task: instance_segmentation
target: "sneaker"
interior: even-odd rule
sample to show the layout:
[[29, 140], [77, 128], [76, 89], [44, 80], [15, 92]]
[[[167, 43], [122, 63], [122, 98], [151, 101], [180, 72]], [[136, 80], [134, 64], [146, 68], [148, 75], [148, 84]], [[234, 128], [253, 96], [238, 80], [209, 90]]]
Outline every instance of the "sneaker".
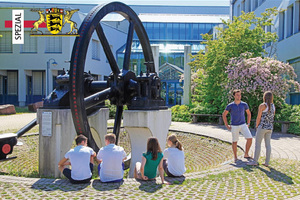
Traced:
[[259, 164], [257, 162], [253, 160], [253, 161], [248, 162], [247, 165], [253, 166], [257, 166]]

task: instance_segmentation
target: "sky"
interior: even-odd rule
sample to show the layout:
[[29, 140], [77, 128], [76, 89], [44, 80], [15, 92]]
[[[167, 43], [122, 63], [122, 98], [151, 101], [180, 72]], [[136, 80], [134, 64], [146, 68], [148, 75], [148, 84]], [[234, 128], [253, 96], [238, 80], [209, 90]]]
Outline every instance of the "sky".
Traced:
[[[230, 0], [150, 0], [152, 1], [146, 0], [116, 0], [124, 3], [130, 5], [162, 5], [189, 6], [229, 6], [230, 4]], [[40, 3], [64, 3], [77, 4], [75, 3], [82, 4], [86, 4], [84, 3], [93, 4], [102, 4], [102, 3], [114, 1], [115, 0], [90, 0], [86, 1], [82, 0], [39, 0], [41, 1], [33, 0], [2, 0], [5, 2], [19, 2]]]

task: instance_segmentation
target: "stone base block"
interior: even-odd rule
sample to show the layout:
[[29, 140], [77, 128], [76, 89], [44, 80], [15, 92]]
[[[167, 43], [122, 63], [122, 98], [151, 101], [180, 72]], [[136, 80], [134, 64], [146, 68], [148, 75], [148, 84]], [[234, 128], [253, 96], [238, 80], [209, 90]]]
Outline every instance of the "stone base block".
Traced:
[[9, 114], [16, 114], [15, 106], [11, 104], [8, 104], [4, 105], [0, 105], [0, 114], [6, 115]]
[[37, 112], [37, 109], [41, 107], [43, 107], [43, 101], [39, 101], [41, 102], [38, 102], [31, 104], [28, 105], [28, 110], [32, 112]]
[[158, 139], [162, 152], [165, 148], [166, 144], [166, 140], [169, 128], [171, 124], [171, 110], [152, 110], [148, 111], [140, 110], [125, 110], [124, 113], [123, 123], [126, 131], [129, 135], [131, 144], [131, 162], [130, 166], [129, 177], [132, 179], [136, 162], [141, 162], [143, 152], [146, 152], [147, 143], [148, 137], [155, 137]]

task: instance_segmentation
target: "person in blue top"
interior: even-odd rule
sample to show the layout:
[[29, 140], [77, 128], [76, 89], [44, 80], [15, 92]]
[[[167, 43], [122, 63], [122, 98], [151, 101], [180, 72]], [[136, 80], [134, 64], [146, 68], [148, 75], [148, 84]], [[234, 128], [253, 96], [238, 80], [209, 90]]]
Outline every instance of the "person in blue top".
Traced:
[[142, 160], [142, 162], [137, 162], [135, 166], [134, 174], [134, 178], [144, 180], [152, 180], [156, 178], [157, 172], [157, 168], [163, 185], [164, 183], [168, 184], [168, 182], [165, 182], [164, 179], [163, 158], [163, 154], [160, 147], [158, 140], [154, 137], [149, 137], [147, 143], [147, 149], [146, 153], [143, 153]]
[[[238, 161], [237, 154], [237, 144], [239, 137], [239, 133], [241, 132], [246, 139], [247, 139], [245, 151], [244, 158], [250, 159], [251, 158], [248, 153], [252, 143], [252, 135], [249, 129], [249, 127], [251, 119], [251, 112], [250, 112], [248, 104], [242, 101], [241, 100], [242, 95], [241, 94], [241, 90], [234, 90], [233, 93], [234, 98], [234, 102], [229, 103], [226, 108], [222, 115], [224, 123], [228, 130], [231, 131], [232, 135], [232, 147], [234, 155], [234, 159], [236, 163]], [[228, 125], [227, 119], [227, 115], [229, 111], [231, 118], [231, 125]], [[247, 123], [246, 125], [245, 115], [245, 111], [247, 114]]]

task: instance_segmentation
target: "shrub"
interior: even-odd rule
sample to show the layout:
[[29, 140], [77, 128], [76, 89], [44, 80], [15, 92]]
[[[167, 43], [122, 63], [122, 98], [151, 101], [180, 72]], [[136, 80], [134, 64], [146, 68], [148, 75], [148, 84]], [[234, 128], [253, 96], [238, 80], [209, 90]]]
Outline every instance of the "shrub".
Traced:
[[171, 108], [172, 114], [172, 121], [185, 122], [190, 122], [191, 120], [190, 112], [189, 107], [190, 106], [184, 105], [176, 105]]
[[[281, 110], [276, 109], [275, 120], [286, 121], [291, 121], [296, 123], [290, 124], [288, 131], [290, 133], [300, 135], [300, 105], [292, 105], [284, 104]], [[279, 128], [280, 126], [280, 124], [276, 124], [275, 122], [275, 128]]]

